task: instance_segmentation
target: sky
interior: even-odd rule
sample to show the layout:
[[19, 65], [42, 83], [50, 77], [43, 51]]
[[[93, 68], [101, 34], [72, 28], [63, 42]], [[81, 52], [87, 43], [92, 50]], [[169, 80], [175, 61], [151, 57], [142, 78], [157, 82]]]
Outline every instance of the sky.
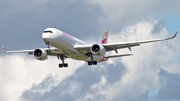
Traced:
[[[133, 56], [110, 59], [106, 62], [100, 63], [95, 66], [88, 66], [86, 62], [69, 59], [65, 60], [69, 65], [69, 68], [58, 68], [58, 64], [62, 62], [55, 57], [48, 57], [48, 60], [43, 61], [39, 61], [34, 58], [33, 55], [23, 54], [13, 54], [0, 52], [0, 100], [3, 101], [81, 101], [180, 101], [180, 53], [179, 42], [180, 38], [178, 34], [175, 39], [156, 43], [143, 44], [137, 47], [133, 47], [131, 52], [127, 49], [118, 50], [118, 54], [125, 54], [127, 53], [134, 54]], [[150, 0], [148, 1], [142, 0], [76, 0], [23, 0], [1, 0], [0, 7], [0, 46], [5, 46], [5, 50], [18, 50], [42, 48], [47, 47], [42, 39], [42, 34], [45, 29], [51, 27], [59, 29], [89, 43], [100, 43], [105, 30], [109, 31], [108, 43], [126, 42], [171, 37], [178, 31], [180, 31], [180, 25], [179, 0]], [[115, 54], [115, 52], [113, 51], [108, 54]]]

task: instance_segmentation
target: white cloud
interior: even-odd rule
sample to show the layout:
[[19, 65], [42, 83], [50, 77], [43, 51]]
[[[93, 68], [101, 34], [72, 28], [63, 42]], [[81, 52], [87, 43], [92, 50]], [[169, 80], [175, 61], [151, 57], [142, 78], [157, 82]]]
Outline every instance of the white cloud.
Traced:
[[43, 61], [39, 61], [33, 58], [30, 58], [25, 55], [19, 54], [14, 54], [10, 55], [5, 55], [4, 57], [0, 57], [0, 84], [1, 82], [0, 90], [1, 88], [0, 95], [1, 93], [0, 99], [4, 101], [19, 101], [19, 98], [24, 90], [28, 89], [32, 87], [32, 85], [41, 83], [49, 74], [55, 78], [54, 82], [47, 84], [49, 85], [45, 87], [47, 88], [39, 88], [38, 91], [34, 91], [34, 92], [38, 92], [42, 94], [51, 90], [51, 88], [58, 85], [60, 81], [66, 78], [74, 73], [77, 68], [84, 64], [83, 62], [74, 62], [74, 60], [67, 60], [70, 66], [67, 68], [59, 69], [58, 67], [58, 63], [61, 61], [54, 58], [50, 57], [50, 59], [42, 62]]

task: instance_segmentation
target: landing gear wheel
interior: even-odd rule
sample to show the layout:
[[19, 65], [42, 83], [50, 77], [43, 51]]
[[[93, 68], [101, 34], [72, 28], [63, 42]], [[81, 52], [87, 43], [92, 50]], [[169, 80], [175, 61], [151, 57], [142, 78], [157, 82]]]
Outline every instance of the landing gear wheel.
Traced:
[[92, 62], [88, 62], [88, 65], [92, 65]]
[[68, 64], [66, 63], [64, 64], [59, 64], [59, 68], [68, 67]]
[[64, 67], [63, 64], [59, 64], [59, 68], [63, 68]]
[[97, 61], [93, 61], [93, 65], [97, 65]]
[[68, 66], [67, 62], [65, 65], [64, 63], [64, 67], [68, 67]]
[[87, 63], [89, 64], [87, 65], [97, 65], [97, 61], [91, 61]]

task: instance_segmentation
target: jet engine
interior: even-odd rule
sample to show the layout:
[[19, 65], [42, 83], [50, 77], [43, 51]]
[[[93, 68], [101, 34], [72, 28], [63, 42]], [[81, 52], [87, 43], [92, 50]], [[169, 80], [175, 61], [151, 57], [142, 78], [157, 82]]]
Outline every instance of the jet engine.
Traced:
[[91, 48], [91, 52], [95, 55], [103, 56], [105, 53], [106, 52], [104, 46], [103, 46], [99, 44], [94, 44]]
[[38, 60], [39, 60], [43, 61], [47, 59], [47, 52], [45, 50], [41, 49], [35, 49], [34, 52], [34, 57]]

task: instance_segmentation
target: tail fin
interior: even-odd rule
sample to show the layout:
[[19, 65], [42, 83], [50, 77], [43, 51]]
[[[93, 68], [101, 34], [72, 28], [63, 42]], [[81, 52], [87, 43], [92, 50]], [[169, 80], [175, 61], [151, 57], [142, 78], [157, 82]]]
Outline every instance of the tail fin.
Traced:
[[108, 36], [108, 32], [109, 31], [105, 30], [105, 33], [102, 39], [101, 45], [102, 44], [106, 44], [107, 42]]
[[4, 47], [3, 45], [2, 50], [4, 53]]

